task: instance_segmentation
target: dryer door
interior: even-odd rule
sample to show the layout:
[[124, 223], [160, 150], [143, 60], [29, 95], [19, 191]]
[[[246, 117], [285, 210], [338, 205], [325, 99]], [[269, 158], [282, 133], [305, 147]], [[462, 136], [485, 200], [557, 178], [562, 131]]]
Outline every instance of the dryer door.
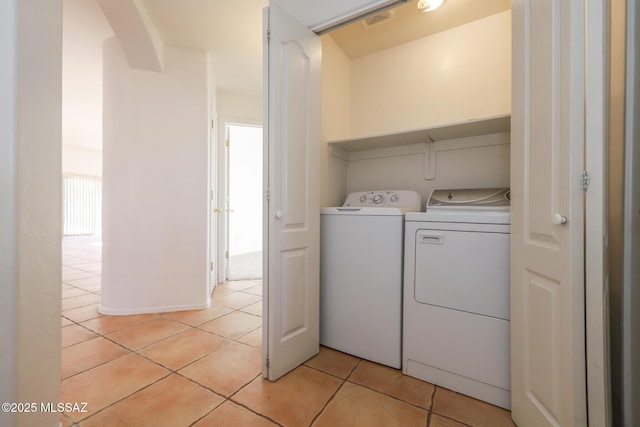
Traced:
[[438, 229], [418, 229], [416, 236], [415, 290], [414, 297], [416, 302], [509, 320], [509, 233], [442, 230]]

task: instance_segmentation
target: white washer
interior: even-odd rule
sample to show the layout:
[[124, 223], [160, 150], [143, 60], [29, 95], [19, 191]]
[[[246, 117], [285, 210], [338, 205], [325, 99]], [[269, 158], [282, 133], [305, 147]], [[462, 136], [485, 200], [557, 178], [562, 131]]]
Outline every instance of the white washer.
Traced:
[[402, 286], [404, 224], [404, 212], [421, 210], [421, 199], [418, 193], [411, 191], [372, 191], [350, 193], [342, 207], [326, 208], [321, 209], [320, 300], [320, 344], [369, 360], [396, 368], [401, 368]]
[[404, 314], [403, 319], [403, 373], [510, 410], [509, 265], [509, 240], [510, 236], [509, 189], [476, 189], [471, 190], [437, 190], [430, 195], [425, 213], [407, 213], [405, 225]]

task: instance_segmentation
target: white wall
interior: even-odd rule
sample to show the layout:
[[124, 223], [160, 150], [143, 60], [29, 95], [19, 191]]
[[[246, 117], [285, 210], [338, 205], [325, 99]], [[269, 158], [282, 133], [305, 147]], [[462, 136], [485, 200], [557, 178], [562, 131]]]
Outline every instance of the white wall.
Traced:
[[[62, 170], [64, 174], [82, 175], [99, 177], [102, 176], [102, 149], [98, 150], [90, 148], [75, 146], [63, 145], [62, 150]], [[102, 129], [99, 130], [102, 134]]]
[[63, 38], [62, 121], [63, 162], [62, 167], [64, 173], [97, 176], [102, 176], [102, 83], [103, 77], [102, 46], [105, 39], [113, 36], [113, 31], [95, 0], [63, 0]]
[[217, 93], [217, 101], [218, 115], [222, 117], [245, 120], [254, 123], [262, 123], [263, 119], [262, 104], [262, 96], [232, 93], [221, 91]]
[[353, 137], [393, 132], [510, 113], [511, 81], [511, 43], [510, 10], [492, 16], [367, 56], [353, 60], [351, 66], [351, 121], [350, 132]]
[[205, 53], [166, 47], [165, 53], [165, 71], [161, 73], [130, 69], [118, 42], [114, 37], [104, 43], [104, 85], [103, 255], [102, 300], [99, 310], [110, 315], [201, 308], [208, 306], [208, 199], [209, 117], [210, 105], [208, 59]]
[[[58, 402], [60, 397], [61, 204], [61, 86], [61, 0], [34, 0], [30, 1], [8, 0], [0, 3], [0, 54], [4, 60], [0, 71], [0, 318], [0, 401], [5, 402]], [[16, 414], [0, 412], [0, 426], [58, 426], [59, 414], [41, 412]]]
[[[503, 12], [483, 19], [351, 61], [346, 65], [338, 60], [337, 46], [324, 42], [323, 73], [323, 130], [323, 141], [391, 133], [506, 114], [510, 113], [511, 82], [510, 77], [510, 12]], [[352, 155], [348, 161], [329, 155], [328, 175], [323, 181], [330, 187], [322, 193], [336, 195], [322, 200], [324, 206], [341, 204], [347, 192], [377, 190], [417, 190], [425, 201], [434, 188], [509, 187], [509, 134], [502, 133], [482, 137], [436, 142], [436, 177], [432, 180], [424, 180], [424, 154], [410, 154], [402, 149], [393, 150], [383, 156], [378, 154]], [[340, 121], [340, 117], [348, 117], [348, 125]], [[341, 80], [346, 75], [350, 79], [346, 83]], [[324, 62], [331, 63], [325, 70]], [[347, 113], [339, 106], [348, 107]]]
[[322, 43], [323, 58], [322, 62], [321, 103], [321, 139], [322, 143], [321, 150], [321, 206], [341, 206], [346, 196], [346, 181], [347, 165], [345, 161], [328, 153], [328, 141], [347, 137], [349, 133], [349, 126], [351, 65], [349, 59], [330, 36], [322, 36]]
[[[17, 338], [19, 321], [18, 298], [19, 285], [18, 281], [17, 184], [17, 172], [16, 168], [18, 143], [17, 128], [17, 55], [18, 44], [16, 14], [18, 0], [0, 1], [0, 55], [7, 65], [0, 67], [0, 200], [4, 201], [0, 205], [0, 284], [0, 322], [3, 326], [0, 330], [0, 402], [16, 402], [18, 398], [18, 377], [17, 366], [19, 351]], [[0, 412], [0, 424], [10, 426], [16, 424], [17, 414]]]

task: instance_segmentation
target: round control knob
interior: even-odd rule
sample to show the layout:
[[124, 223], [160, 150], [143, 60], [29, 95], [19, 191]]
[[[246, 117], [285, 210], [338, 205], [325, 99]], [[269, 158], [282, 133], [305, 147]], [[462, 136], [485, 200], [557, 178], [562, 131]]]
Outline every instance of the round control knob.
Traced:
[[367, 195], [364, 195], [360, 196], [360, 202], [366, 202], [368, 198]]
[[399, 198], [397, 194], [393, 194], [390, 199], [390, 201], [394, 203], [398, 202]]
[[380, 204], [382, 203], [384, 199], [382, 195], [379, 194], [374, 196], [373, 201], [376, 204]]

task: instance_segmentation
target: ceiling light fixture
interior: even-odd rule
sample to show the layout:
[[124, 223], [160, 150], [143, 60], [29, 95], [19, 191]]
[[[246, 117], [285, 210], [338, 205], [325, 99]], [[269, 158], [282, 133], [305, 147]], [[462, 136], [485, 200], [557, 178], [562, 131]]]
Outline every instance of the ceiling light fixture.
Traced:
[[441, 6], [444, 0], [419, 0], [417, 6], [419, 10], [423, 13], [432, 11], [436, 9]]

